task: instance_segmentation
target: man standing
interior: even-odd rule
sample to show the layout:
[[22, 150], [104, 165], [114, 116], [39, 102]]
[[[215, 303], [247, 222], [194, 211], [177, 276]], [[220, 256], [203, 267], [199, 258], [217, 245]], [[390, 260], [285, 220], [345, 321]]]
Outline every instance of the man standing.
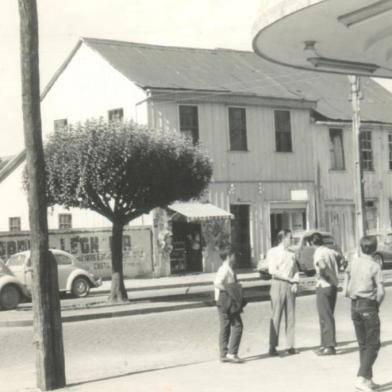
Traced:
[[359, 347], [360, 361], [360, 365], [357, 376], [356, 389], [362, 392], [369, 392], [378, 387], [373, 381], [373, 373], [372, 369], [380, 348], [380, 330], [379, 307], [383, 300], [385, 294], [381, 267], [372, 257], [377, 248], [377, 238], [374, 236], [365, 236], [360, 241], [361, 255], [353, 259], [346, 271], [344, 286], [344, 292], [346, 296], [350, 297], [352, 301], [351, 308], [351, 314]]
[[219, 340], [220, 356], [221, 362], [241, 363], [242, 361], [238, 356], [238, 352], [242, 335], [243, 325], [240, 314], [243, 306], [242, 292], [241, 287], [237, 282], [236, 274], [233, 270], [235, 259], [234, 250], [230, 247], [220, 250], [220, 256], [223, 262], [217, 273], [214, 283], [215, 291], [215, 300], [217, 304], [220, 324]]
[[311, 235], [310, 241], [315, 250], [313, 258], [317, 276], [316, 281], [316, 300], [319, 318], [321, 341], [320, 348], [317, 355], [334, 355], [336, 344], [336, 332], [334, 315], [339, 281], [338, 280], [338, 266], [337, 259], [341, 256], [338, 252], [323, 245], [323, 239], [320, 233], [316, 232]]
[[294, 347], [295, 321], [295, 295], [297, 291], [299, 275], [294, 253], [289, 248], [292, 241], [292, 234], [290, 230], [281, 230], [277, 236], [279, 245], [270, 249], [267, 254], [268, 269], [272, 278], [270, 292], [272, 311], [270, 326], [269, 355], [274, 356], [278, 355], [276, 348], [279, 342], [279, 332], [282, 315], [284, 311], [286, 326], [286, 343], [288, 347], [287, 352], [290, 355], [299, 353]]

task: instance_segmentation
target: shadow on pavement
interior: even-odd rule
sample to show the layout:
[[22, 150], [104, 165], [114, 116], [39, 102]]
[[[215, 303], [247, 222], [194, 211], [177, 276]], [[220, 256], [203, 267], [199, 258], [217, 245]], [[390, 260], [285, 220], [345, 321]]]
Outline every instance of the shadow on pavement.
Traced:
[[[358, 351], [358, 346], [354, 346], [356, 347], [346, 348], [348, 349], [339, 350], [338, 355], [343, 355], [352, 353]], [[383, 348], [387, 346], [392, 344], [392, 340], [387, 341], [381, 342], [381, 348]], [[352, 341], [355, 343], [356, 343], [356, 341]]]
[[377, 390], [378, 391], [392, 391], [392, 382], [390, 382], [385, 384], [384, 384], [380, 386]]
[[154, 372], [158, 371], [178, 368], [196, 365], [206, 363], [212, 361], [197, 361], [183, 364], [159, 367], [151, 369], [147, 369], [136, 371], [129, 372], [106, 377], [91, 379], [73, 383], [67, 384], [67, 388], [75, 387], [78, 386], [91, 383], [106, 381], [112, 380], [124, 377], [146, 373]]

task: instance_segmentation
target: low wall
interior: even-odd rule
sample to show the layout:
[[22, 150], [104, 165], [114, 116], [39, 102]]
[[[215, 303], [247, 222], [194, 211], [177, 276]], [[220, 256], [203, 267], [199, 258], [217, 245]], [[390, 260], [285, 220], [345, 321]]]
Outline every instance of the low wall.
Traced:
[[[111, 274], [111, 228], [87, 229], [49, 230], [49, 248], [60, 249], [72, 254], [77, 258], [81, 267], [102, 278], [110, 278]], [[128, 226], [124, 228], [123, 243], [123, 254], [124, 276], [128, 278], [148, 277], [152, 277], [153, 273], [152, 250], [152, 230], [150, 227]], [[29, 232], [20, 232], [16, 233], [8, 232], [0, 233], [0, 257], [6, 259], [15, 253], [30, 249], [30, 245]]]

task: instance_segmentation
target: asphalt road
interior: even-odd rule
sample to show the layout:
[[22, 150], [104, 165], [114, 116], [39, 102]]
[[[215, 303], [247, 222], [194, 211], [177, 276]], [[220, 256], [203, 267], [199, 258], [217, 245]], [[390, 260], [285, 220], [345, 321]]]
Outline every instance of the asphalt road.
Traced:
[[[218, 316], [215, 308], [203, 308], [199, 309], [92, 321], [63, 324], [67, 379], [69, 385], [105, 379], [117, 378], [122, 375], [154, 369], [215, 361], [218, 356], [217, 342], [218, 326]], [[32, 329], [27, 326], [17, 328], [0, 328], [0, 391], [5, 392], [19, 391], [34, 386], [34, 354]], [[267, 351], [269, 319], [270, 311], [268, 301], [248, 304], [243, 315], [245, 328], [240, 353], [244, 358], [259, 355]], [[319, 337], [317, 316], [314, 296], [297, 298], [297, 347], [309, 349], [317, 346]], [[338, 338], [342, 342], [353, 342], [354, 338], [349, 312], [348, 300], [339, 296], [336, 314]], [[388, 296], [382, 308], [383, 327], [392, 326], [392, 290], [388, 289]], [[385, 334], [392, 338], [390, 328]]]

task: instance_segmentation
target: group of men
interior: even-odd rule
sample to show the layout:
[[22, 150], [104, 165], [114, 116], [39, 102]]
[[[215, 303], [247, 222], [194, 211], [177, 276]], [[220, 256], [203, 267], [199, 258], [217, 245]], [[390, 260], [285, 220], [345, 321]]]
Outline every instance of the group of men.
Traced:
[[[377, 239], [373, 236], [365, 236], [360, 241], [360, 254], [352, 260], [345, 272], [343, 287], [344, 294], [351, 299], [351, 315], [359, 347], [360, 363], [355, 386], [358, 392], [371, 392], [379, 386], [374, 383], [372, 369], [380, 348], [380, 330], [379, 307], [384, 297], [383, 281], [381, 267], [372, 257], [377, 248]], [[279, 334], [282, 316], [285, 316], [287, 355], [294, 355], [299, 353], [295, 346], [295, 302], [299, 281], [299, 270], [295, 253], [291, 250], [292, 234], [290, 230], [281, 230], [277, 235], [278, 245], [270, 249], [267, 254], [268, 269], [271, 276], [270, 296], [271, 300], [271, 313], [269, 344], [269, 356], [278, 356]], [[220, 322], [220, 358], [222, 362], [241, 363], [238, 353], [243, 327], [240, 314], [245, 303], [242, 297], [242, 292], [233, 268], [235, 261], [234, 254], [231, 248], [226, 247], [221, 250], [222, 265], [218, 271], [214, 282], [216, 299]], [[336, 354], [336, 330], [334, 314], [339, 284], [339, 264], [340, 254], [324, 245], [322, 235], [316, 231], [310, 238], [310, 245], [315, 248], [313, 259], [316, 275], [316, 300], [320, 326], [320, 347], [316, 355], [324, 356]]]

